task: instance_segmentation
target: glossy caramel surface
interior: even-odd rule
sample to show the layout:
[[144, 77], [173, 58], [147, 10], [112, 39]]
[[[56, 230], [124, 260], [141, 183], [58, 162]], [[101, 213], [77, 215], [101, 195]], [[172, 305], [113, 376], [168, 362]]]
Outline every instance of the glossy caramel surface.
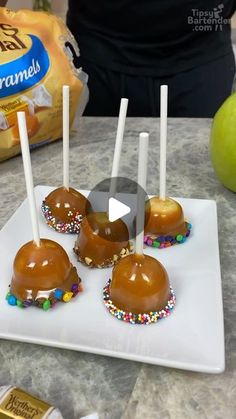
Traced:
[[183, 210], [180, 204], [176, 201], [170, 198], [166, 198], [165, 200], [161, 200], [159, 197], [155, 196], [150, 199], [148, 205], [146, 203], [145, 216], [145, 234], [152, 234], [156, 235], [160, 234], [167, 235], [186, 234], [187, 228], [184, 218]]
[[73, 268], [65, 251], [59, 244], [51, 240], [45, 239], [41, 239], [39, 248], [33, 241], [24, 244], [18, 251], [14, 260], [13, 267], [13, 275], [11, 285], [11, 291], [15, 296], [21, 300], [31, 296], [35, 298], [39, 291], [51, 291], [52, 289], [59, 288], [65, 290], [70, 290], [73, 283], [77, 283], [78, 277], [75, 268]]
[[61, 187], [52, 191], [45, 199], [45, 203], [49, 206], [52, 213], [55, 218], [65, 223], [70, 223], [72, 218], [74, 218], [77, 212], [83, 216], [90, 210], [90, 206], [89, 202], [86, 197], [85, 197], [79, 192], [72, 188], [67, 189], [63, 187]]
[[164, 267], [153, 257], [146, 255], [132, 254], [120, 260], [114, 268], [112, 274], [112, 279], [110, 287], [110, 296], [113, 303], [116, 307], [125, 311], [135, 313], [135, 314], [146, 313], [164, 308], [169, 298], [170, 290], [168, 275]]
[[90, 258], [95, 265], [101, 265], [105, 262], [113, 259], [113, 256], [119, 254], [123, 248], [127, 248], [129, 245], [129, 233], [126, 224], [121, 220], [117, 220], [113, 222], [110, 222], [105, 212], [95, 212], [87, 215], [82, 221], [80, 227], [80, 232], [76, 241], [75, 248], [82, 259]]

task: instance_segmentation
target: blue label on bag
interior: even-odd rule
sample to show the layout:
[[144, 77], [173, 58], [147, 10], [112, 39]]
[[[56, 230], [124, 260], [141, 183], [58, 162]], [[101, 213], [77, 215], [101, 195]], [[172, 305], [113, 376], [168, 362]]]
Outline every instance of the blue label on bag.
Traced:
[[13, 95], [28, 89], [35, 85], [45, 76], [48, 71], [50, 66], [50, 62], [48, 54], [43, 44], [39, 38], [32, 34], [28, 34], [32, 42], [31, 47], [27, 53], [11, 62], [0, 65], [0, 98], [2, 98]]

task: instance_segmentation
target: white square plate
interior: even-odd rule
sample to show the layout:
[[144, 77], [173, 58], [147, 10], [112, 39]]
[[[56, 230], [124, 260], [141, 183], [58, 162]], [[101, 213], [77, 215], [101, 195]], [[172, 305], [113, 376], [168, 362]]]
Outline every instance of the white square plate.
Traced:
[[[111, 269], [89, 269], [77, 262], [72, 250], [76, 236], [60, 234], [47, 227], [39, 210], [40, 230], [41, 236], [58, 241], [66, 250], [71, 260], [77, 267], [84, 286], [84, 292], [68, 304], [59, 304], [53, 309], [46, 312], [33, 307], [25, 310], [9, 306], [5, 300], [12, 273], [12, 263], [18, 249], [26, 242], [32, 239], [28, 205], [25, 200], [0, 232], [0, 253], [1, 257], [0, 272], [0, 338], [33, 343], [93, 353], [166, 366], [202, 372], [219, 373], [223, 371], [225, 363], [222, 295], [218, 243], [216, 203], [210, 200], [184, 199], [178, 199], [184, 209], [185, 215], [193, 226], [190, 238], [183, 244], [164, 249], [145, 248], [145, 253], [158, 258], [166, 268], [177, 298], [176, 306], [171, 316], [153, 325], [146, 326], [126, 324], [112, 317], [103, 305], [102, 294], [103, 287], [111, 275]], [[43, 198], [54, 188], [38, 185], [35, 189], [37, 203], [39, 209]], [[97, 198], [103, 200], [103, 193], [99, 192]], [[88, 191], [81, 191], [84, 195], [88, 196]]]

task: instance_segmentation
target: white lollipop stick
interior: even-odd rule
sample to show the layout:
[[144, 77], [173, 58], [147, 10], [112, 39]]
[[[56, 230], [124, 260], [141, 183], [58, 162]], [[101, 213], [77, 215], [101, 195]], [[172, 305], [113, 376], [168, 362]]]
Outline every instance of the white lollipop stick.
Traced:
[[117, 130], [115, 146], [111, 176], [110, 188], [109, 193], [109, 197], [114, 197], [115, 193], [116, 193], [117, 179], [119, 170], [120, 158], [123, 140], [125, 124], [128, 104], [128, 99], [124, 98], [122, 98], [120, 103], [120, 107], [118, 123]]
[[168, 97], [168, 86], [166, 85], [162, 85], [160, 91], [160, 189], [159, 193], [160, 199], [165, 200], [166, 196], [166, 154], [167, 132], [167, 119]]
[[68, 191], [69, 189], [69, 101], [70, 87], [65, 85], [63, 87], [63, 185]]
[[136, 250], [135, 250], [137, 254], [143, 254], [144, 227], [145, 213], [145, 199], [144, 192], [146, 189], [147, 170], [148, 154], [149, 134], [144, 132], [139, 134], [139, 150], [138, 173], [138, 184], [137, 203], [137, 207], [136, 230]]
[[34, 192], [34, 188], [32, 172], [31, 161], [29, 147], [29, 143], [26, 122], [25, 116], [25, 112], [17, 112], [18, 123], [20, 138], [22, 155], [25, 178], [27, 193], [29, 204], [31, 221], [33, 234], [33, 239], [37, 246], [40, 247], [40, 241], [39, 228], [36, 208], [36, 204]]

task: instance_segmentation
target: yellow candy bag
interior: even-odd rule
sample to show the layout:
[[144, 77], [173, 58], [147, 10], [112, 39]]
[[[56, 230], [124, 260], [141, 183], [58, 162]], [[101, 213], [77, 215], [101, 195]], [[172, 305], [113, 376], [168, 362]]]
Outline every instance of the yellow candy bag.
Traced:
[[77, 69], [75, 65], [79, 52], [76, 42], [62, 20], [53, 15], [42, 12], [36, 12], [28, 10], [13, 11], [6, 8], [0, 7], [0, 161], [16, 155], [20, 152], [19, 134], [17, 124], [17, 111], [25, 111], [30, 146], [33, 147], [53, 141], [62, 136], [62, 86], [65, 84], [70, 86], [70, 123], [72, 124], [76, 113], [82, 115], [88, 99], [87, 76], [81, 68]]

